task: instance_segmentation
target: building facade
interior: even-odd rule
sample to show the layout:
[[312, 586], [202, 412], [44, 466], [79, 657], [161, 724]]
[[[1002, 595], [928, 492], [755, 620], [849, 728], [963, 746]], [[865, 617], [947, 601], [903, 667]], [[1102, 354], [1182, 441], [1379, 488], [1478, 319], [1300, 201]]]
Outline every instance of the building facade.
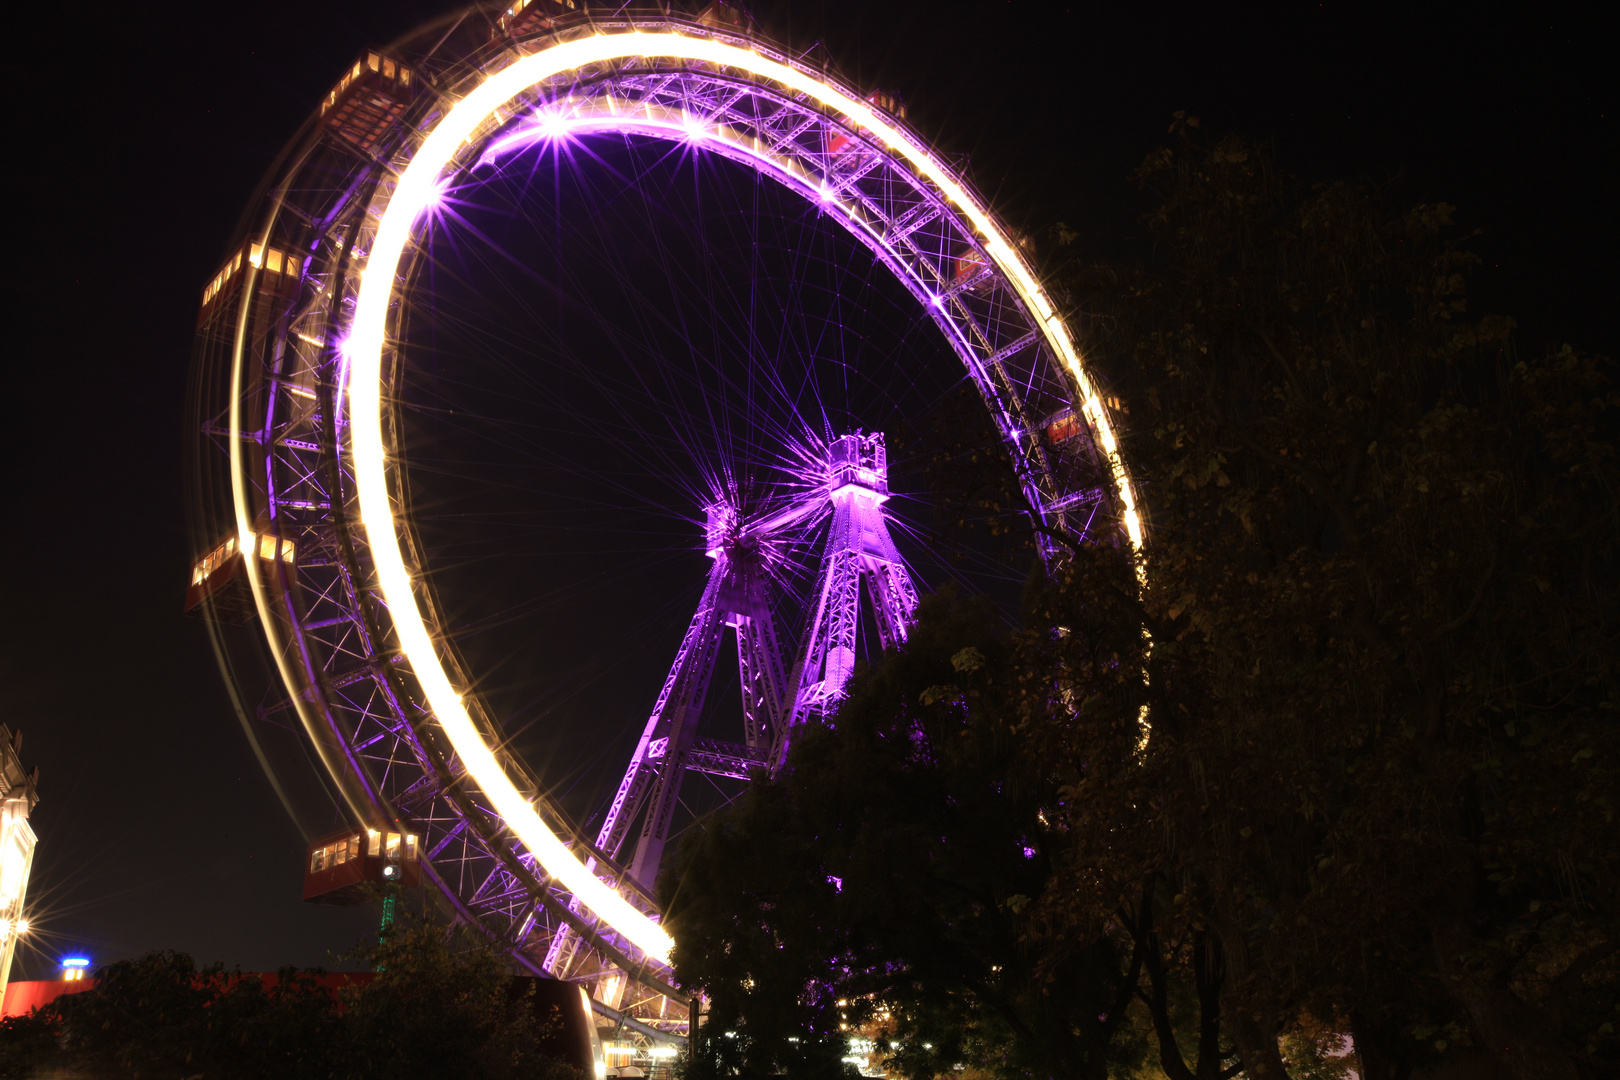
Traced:
[[30, 813], [38, 800], [37, 788], [38, 768], [26, 773], [21, 762], [22, 733], [0, 724], [0, 1000], [4, 996], [18, 940], [28, 929], [25, 904], [27, 888], [37, 839], [29, 824]]

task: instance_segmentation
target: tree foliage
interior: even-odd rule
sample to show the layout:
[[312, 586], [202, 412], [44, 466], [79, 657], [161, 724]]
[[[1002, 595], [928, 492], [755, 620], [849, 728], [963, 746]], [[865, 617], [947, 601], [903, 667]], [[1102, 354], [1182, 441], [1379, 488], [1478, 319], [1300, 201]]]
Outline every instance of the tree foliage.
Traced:
[[487, 945], [428, 921], [410, 921], [377, 943], [361, 945], [352, 958], [378, 970], [375, 977], [334, 991], [314, 970], [283, 969], [271, 987], [259, 978], [216, 965], [200, 968], [185, 954], [161, 951], [98, 969], [94, 989], [58, 998], [30, 1015], [0, 1020], [0, 1076], [22, 1078], [39, 1076], [283, 1080], [377, 1077], [458, 1077], [481, 1080], [522, 1076], [558, 1080], [585, 1080], [578, 1069], [550, 1055], [548, 1043], [562, 1018], [544, 1014], [526, 995], [514, 994], [502, 961]]
[[835, 727], [804, 730], [777, 782], [755, 784], [735, 809], [712, 819], [682, 846], [664, 881], [680, 979], [711, 998], [707, 1027], [693, 1066], [704, 1074], [837, 1075], [850, 1030], [872, 1030], [891, 1051], [888, 1067], [906, 1077], [934, 1077], [967, 1060], [998, 1075], [1021, 1076], [1046, 1068], [1068, 1076], [1106, 1076], [1106, 1049], [1125, 988], [1113, 941], [1090, 942], [1039, 972], [1020, 938], [1024, 910], [1044, 888], [1053, 863], [1040, 813], [1053, 799], [1052, 779], [1036, 759], [1021, 753], [1010, 641], [990, 606], [945, 595], [925, 598], [909, 648], [857, 677]]
[[[1116, 595], [1150, 633], [1120, 664], [1141, 682], [1083, 656], [1072, 667], [1123, 736], [1080, 723], [1050, 748], [1077, 751], [1076, 783], [1066, 804], [1074, 890], [1057, 890], [1042, 917], [1073, 928], [1098, 922], [1074, 897], [1102, 897], [1149, 872], [1169, 876], [1179, 932], [1214, 936], [1224, 968], [1223, 1019], [1253, 1075], [1281, 1074], [1274, 1035], [1297, 1009], [1349, 1019], [1365, 1047], [1391, 1046], [1395, 1071], [1464, 1041], [1485, 1048], [1514, 1076], [1569, 1076], [1613, 1061], [1616, 852], [1614, 731], [1617, 613], [1616, 393], [1609, 363], [1566, 347], [1536, 359], [1515, 358], [1506, 319], [1467, 316], [1464, 275], [1476, 262], [1444, 204], [1388, 213], [1380, 191], [1347, 183], [1300, 190], [1254, 145], [1230, 138], [1204, 148], [1189, 138], [1148, 158], [1140, 175], [1160, 199], [1149, 225], [1160, 247], [1156, 263], [1096, 295], [1095, 344], [1128, 358], [1132, 405], [1126, 447], [1153, 516], [1144, 587], [1135, 603], [1118, 559], [1081, 550], [1071, 564], [1081, 596]], [[1074, 721], [1052, 697], [1045, 733]], [[1129, 754], [1130, 715], [1140, 712], [1144, 747]]]

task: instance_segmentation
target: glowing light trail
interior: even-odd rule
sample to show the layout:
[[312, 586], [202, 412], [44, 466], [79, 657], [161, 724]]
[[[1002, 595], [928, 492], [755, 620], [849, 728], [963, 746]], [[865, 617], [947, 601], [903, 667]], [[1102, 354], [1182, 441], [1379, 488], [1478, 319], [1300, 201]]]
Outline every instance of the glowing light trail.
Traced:
[[648, 56], [707, 62], [747, 73], [814, 100], [907, 162], [973, 225], [988, 254], [1038, 321], [1048, 345], [1070, 372], [1109, 463], [1126, 531], [1134, 548], [1142, 544], [1142, 529], [1133, 493], [1105, 409], [1058, 314], [1030, 270], [991, 218], [946, 166], [865, 103], [809, 73], [722, 41], [670, 32], [635, 32], [587, 37], [552, 45], [492, 74], [448, 110], [423, 141], [404, 170], [382, 214], [362, 278], [346, 348], [353, 462], [361, 518], [370, 539], [376, 572], [403, 650], [437, 718], [468, 770], [506, 823], [547, 871], [600, 918], [658, 962], [668, 963], [672, 941], [661, 927], [615, 892], [573, 855], [516, 788], [481, 735], [444, 669], [416, 598], [398, 539], [398, 527], [387, 484], [381, 377], [388, 314], [402, 258], [419, 217], [439, 199], [441, 174], [464, 145], [478, 137], [497, 110], [537, 83], [587, 65]]

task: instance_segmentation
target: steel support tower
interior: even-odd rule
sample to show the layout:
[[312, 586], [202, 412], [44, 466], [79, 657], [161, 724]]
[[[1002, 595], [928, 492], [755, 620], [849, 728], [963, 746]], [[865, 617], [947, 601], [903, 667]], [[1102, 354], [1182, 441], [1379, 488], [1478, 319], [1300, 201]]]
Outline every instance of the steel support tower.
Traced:
[[808, 625], [805, 646], [793, 677], [793, 711], [772, 755], [773, 771], [784, 762], [793, 728], [811, 716], [827, 717], [841, 700], [855, 661], [861, 589], [864, 580], [883, 650], [903, 644], [917, 605], [917, 592], [891, 538], [883, 505], [888, 499], [886, 451], [882, 433], [846, 435], [832, 443], [829, 455], [829, 498], [832, 508], [832, 521], [824, 552], [816, 607]]
[[[704, 591], [596, 840], [596, 849], [626, 865], [630, 876], [651, 892], [687, 772], [740, 779], [777, 770], [785, 759], [794, 729], [810, 718], [831, 716], [854, 667], [863, 579], [883, 649], [903, 644], [918, 601], [915, 587], [892, 539], [883, 505], [889, 498], [883, 433], [840, 436], [828, 449], [824, 479], [812, 495], [780, 513], [749, 524], [729, 502], [718, 501], [707, 510], [706, 554], [713, 560]], [[772, 615], [768, 550], [776, 536], [829, 514], [831, 522], [823, 550], [819, 585], [797, 662], [789, 664]], [[743, 743], [697, 738], [698, 726], [728, 628], [734, 632], [742, 699]], [[559, 975], [568, 974], [577, 951], [578, 935], [558, 934], [547, 955], [547, 969]], [[625, 850], [637, 821], [641, 824], [628, 859]]]

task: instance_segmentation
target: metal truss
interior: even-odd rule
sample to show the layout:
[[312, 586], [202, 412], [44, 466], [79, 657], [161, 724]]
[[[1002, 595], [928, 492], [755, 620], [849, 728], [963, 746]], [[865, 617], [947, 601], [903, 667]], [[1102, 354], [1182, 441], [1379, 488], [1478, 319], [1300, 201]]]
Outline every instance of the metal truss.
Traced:
[[[339, 345], [382, 208], [415, 149], [452, 102], [518, 56], [582, 35], [653, 29], [724, 39], [791, 66], [803, 65], [770, 41], [659, 9], [583, 9], [529, 38], [492, 37], [482, 17], [430, 29], [396, 47], [396, 57], [419, 73], [420, 93], [360, 150], [316, 115], [274, 166], [246, 239], [300, 254], [295, 289], [270, 289], [262, 267], [241, 274], [234, 300], [214, 299], [199, 328], [194, 358], [194, 411], [205, 450], [197, 473], [217, 529], [235, 527], [221, 451], [236, 449], [237, 475], [259, 528], [296, 542], [297, 566], [274, 564], [260, 590], [263, 629], [290, 705], [356, 818], [405, 821], [424, 838], [426, 877], [458, 916], [499, 942], [522, 968], [588, 981], [598, 1009], [648, 1038], [680, 1037], [687, 1020], [667, 971], [581, 907], [510, 834], [439, 729], [380, 600], [348, 462], [345, 369]], [[952, 344], [998, 426], [1036, 518], [1054, 527], [1080, 531], [1111, 505], [1094, 432], [1076, 409], [1071, 378], [1046, 347], [1037, 319], [993, 266], [969, 222], [903, 163], [812, 101], [747, 73], [701, 63], [644, 57], [579, 70], [523, 92], [468, 142], [456, 166], [470, 178], [490, 141], [517, 129], [541, 106], [637, 116], [681, 115], [728, 132], [711, 146], [839, 208], [839, 220], [897, 276]], [[884, 646], [903, 641], [917, 597], [883, 525], [881, 486], [861, 470], [881, 469], [881, 436], [839, 439], [834, 464], [845, 478], [819, 507], [832, 517], [813, 618], [798, 662], [786, 671], [761, 559], [741, 539], [768, 540], [717, 517], [710, 580], [606, 822], [595, 838], [582, 835], [548, 799], [541, 781], [502, 747], [499, 723], [487, 713], [449, 637], [435, 634], [444, 662], [509, 776], [584, 863], [640, 910], [657, 914], [646, 887], [661, 855], [683, 770], [740, 778], [782, 759], [793, 725], [832, 707], [851, 668], [863, 579]], [[727, 627], [734, 631], [743, 690], [745, 742], [731, 746], [696, 738], [696, 724]], [[389, 340], [405, 341], [418, 258], [406, 270]], [[628, 867], [616, 861], [637, 821], [642, 823]], [[419, 544], [405, 536], [407, 558], [424, 582]], [[437, 600], [425, 583], [419, 600], [437, 627]], [[392, 483], [408, 519], [410, 494], [396, 468]], [[391, 345], [392, 379], [402, 377], [398, 347]]]
[[[685, 773], [696, 772], [741, 779], [773, 772], [784, 761], [793, 728], [813, 715], [826, 718], [841, 698], [853, 669], [860, 618], [861, 583], [864, 579], [883, 650], [903, 645], [917, 605], [917, 592], [890, 534], [882, 506], [888, 499], [886, 452], [882, 433], [844, 435], [831, 444], [821, 489], [789, 509], [756, 523], [745, 523], [735, 508], [722, 502], [708, 508], [707, 552], [714, 561], [703, 593], [598, 836], [596, 848], [617, 857], [637, 820], [642, 824], [628, 867], [631, 877], [650, 889], [664, 849]], [[784, 683], [783, 672], [790, 669], [776, 633], [764, 554], [775, 535], [821, 519], [829, 505], [831, 521], [823, 548], [820, 588], [804, 634], [805, 652], [792, 666], [793, 683]], [[745, 730], [744, 744], [696, 739], [697, 727], [728, 627], [735, 631]], [[577, 938], [566, 930], [555, 938], [546, 959], [547, 970], [566, 978], [577, 957]]]
[[916, 589], [891, 537], [882, 507], [888, 498], [886, 451], [882, 433], [846, 435], [836, 440], [830, 449], [828, 497], [834, 512], [823, 554], [820, 585], [800, 660], [794, 668], [791, 712], [772, 752], [773, 767], [780, 767], [785, 758], [793, 729], [812, 716], [827, 718], [841, 699], [855, 660], [860, 614], [861, 585], [864, 579], [883, 650], [895, 648], [905, 642], [918, 601]]

